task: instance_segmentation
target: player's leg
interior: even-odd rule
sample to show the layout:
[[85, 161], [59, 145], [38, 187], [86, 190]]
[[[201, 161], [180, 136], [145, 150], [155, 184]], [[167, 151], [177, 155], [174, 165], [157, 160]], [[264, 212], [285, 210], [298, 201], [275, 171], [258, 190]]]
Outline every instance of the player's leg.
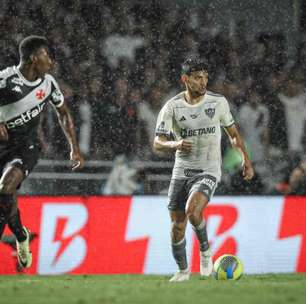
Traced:
[[199, 241], [201, 251], [205, 251], [209, 249], [209, 245], [208, 241], [205, 221], [203, 217], [203, 212], [208, 203], [208, 199], [203, 193], [199, 192], [192, 192], [188, 199], [186, 206], [186, 214], [188, 219], [192, 226], [193, 230], [194, 230]]
[[180, 282], [185, 281], [189, 279], [189, 273], [186, 252], [186, 244], [185, 233], [187, 221], [187, 218], [185, 214], [185, 206], [187, 197], [184, 180], [175, 180], [173, 179], [170, 184], [168, 195], [169, 197], [169, 203], [168, 208], [170, 213], [171, 225], [171, 241], [172, 253], [177, 265], [178, 265], [179, 270], [170, 280], [170, 282]]
[[171, 225], [171, 236], [172, 250], [173, 256], [178, 266], [179, 270], [183, 270], [184, 271], [188, 269], [188, 266], [186, 254], [186, 244], [185, 233], [187, 221], [187, 217], [183, 211], [170, 211]]
[[1, 229], [0, 231], [2, 235], [4, 229], [15, 203], [15, 195], [17, 187], [23, 179], [23, 172], [18, 168], [12, 167], [10, 166], [5, 169], [0, 179], [0, 217]]
[[189, 274], [187, 258], [186, 251], [186, 244], [185, 233], [187, 221], [187, 218], [184, 211], [170, 211], [171, 225], [171, 233], [172, 253], [177, 265], [178, 265], [179, 270], [170, 280], [170, 282], [178, 282], [185, 281], [189, 279]]
[[186, 206], [186, 214], [189, 221], [190, 222], [199, 242], [200, 248], [200, 271], [203, 276], [208, 276], [211, 274], [213, 266], [209, 244], [208, 239], [205, 219], [203, 217], [203, 213], [209, 201], [215, 190], [217, 183], [217, 181], [215, 177], [208, 175], [204, 175], [204, 176], [197, 178], [192, 185], [189, 194], [188, 200]]
[[6, 167], [0, 181], [0, 199], [2, 203], [1, 205], [4, 205], [6, 209], [5, 218], [5, 223], [8, 223], [9, 227], [16, 237], [16, 243], [18, 259], [20, 266], [25, 267], [30, 267], [32, 262], [32, 255], [29, 249], [29, 234], [28, 230], [24, 227], [22, 225], [20, 217], [20, 213], [17, 207], [16, 194], [17, 189], [24, 177], [23, 169], [13, 165], [16, 163], [12, 162]]
[[199, 242], [200, 248], [200, 273], [204, 276], [208, 276], [212, 273], [213, 265], [208, 239], [206, 225], [205, 221], [203, 218], [203, 211], [208, 203], [208, 199], [203, 193], [199, 192], [192, 192], [187, 202], [186, 209], [186, 214], [188, 218], [189, 222], [190, 222]]
[[17, 256], [20, 267], [23, 267], [28, 268], [31, 266], [32, 262], [32, 254], [30, 250], [30, 233], [28, 229], [22, 225], [21, 221], [20, 212], [17, 202], [17, 196], [15, 193], [14, 198], [14, 204], [10, 215], [8, 219], [8, 225], [10, 229], [14, 234], [16, 237], [16, 242]]
[[18, 208], [17, 199], [17, 197], [16, 192], [13, 197], [13, 208], [12, 206], [11, 212], [8, 218], [8, 222], [7, 222], [10, 229], [14, 234], [15, 235], [18, 242], [22, 242], [26, 240], [27, 236], [27, 234], [23, 226], [21, 221], [20, 212]]

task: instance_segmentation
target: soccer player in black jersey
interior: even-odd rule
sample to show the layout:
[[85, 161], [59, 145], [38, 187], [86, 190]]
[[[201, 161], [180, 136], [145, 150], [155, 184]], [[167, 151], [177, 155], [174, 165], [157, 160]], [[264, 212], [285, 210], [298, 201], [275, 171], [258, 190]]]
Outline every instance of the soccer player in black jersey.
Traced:
[[69, 143], [71, 151], [72, 169], [82, 168], [84, 164], [77, 142], [73, 120], [57, 83], [49, 73], [52, 66], [52, 61], [47, 39], [40, 36], [29, 36], [22, 41], [19, 46], [20, 64], [0, 71], [0, 239], [7, 223], [16, 237], [17, 255], [20, 266], [27, 268], [31, 266], [32, 256], [29, 246], [29, 230], [22, 225], [16, 199], [17, 190], [22, 182], [33, 169], [37, 162], [40, 150], [37, 133], [41, 113], [46, 107], [48, 103], [52, 104], [57, 114], [61, 126]]

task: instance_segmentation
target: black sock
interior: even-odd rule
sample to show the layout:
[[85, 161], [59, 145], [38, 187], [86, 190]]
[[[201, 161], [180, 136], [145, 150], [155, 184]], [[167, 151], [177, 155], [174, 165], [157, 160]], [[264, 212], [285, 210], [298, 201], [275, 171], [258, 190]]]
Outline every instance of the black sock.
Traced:
[[196, 227], [192, 225], [192, 227], [195, 232], [199, 242], [200, 246], [200, 251], [207, 251], [209, 248], [209, 244], [207, 235], [206, 224], [204, 220]]
[[2, 236], [2, 235], [5, 228], [5, 227], [7, 220], [6, 216], [1, 207], [1, 203], [0, 205], [0, 241]]
[[0, 239], [1, 239], [4, 229], [13, 206], [14, 201], [14, 197], [12, 195], [4, 194], [0, 194]]
[[173, 256], [180, 270], [186, 270], [188, 266], [187, 262], [186, 251], [186, 240], [184, 237], [184, 239], [177, 243], [172, 243], [172, 250]]
[[17, 212], [10, 216], [8, 220], [8, 225], [10, 229], [14, 234], [15, 235], [18, 242], [22, 242], [26, 240], [27, 236], [24, 230], [21, 222], [19, 209], [17, 209]]

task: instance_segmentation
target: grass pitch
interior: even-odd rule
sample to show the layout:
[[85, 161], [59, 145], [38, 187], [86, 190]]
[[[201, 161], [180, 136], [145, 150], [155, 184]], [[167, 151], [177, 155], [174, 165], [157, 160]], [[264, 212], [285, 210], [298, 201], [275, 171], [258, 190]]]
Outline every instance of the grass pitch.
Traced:
[[179, 304], [194, 303], [227, 303], [252, 303], [256, 304], [273, 303], [277, 304], [286, 303], [306, 303], [306, 274], [287, 274], [277, 275], [244, 276], [238, 281], [217, 281], [212, 278], [202, 280], [199, 276], [193, 275], [190, 281], [182, 283], [168, 283], [169, 277], [165, 276], [131, 275], [96, 276], [33, 276], [29, 275], [11, 276], [0, 276], [0, 304], [32, 304], [43, 303], [66, 304], [73, 303], [77, 304], [114, 303], [142, 303], [146, 304], [155, 303]]

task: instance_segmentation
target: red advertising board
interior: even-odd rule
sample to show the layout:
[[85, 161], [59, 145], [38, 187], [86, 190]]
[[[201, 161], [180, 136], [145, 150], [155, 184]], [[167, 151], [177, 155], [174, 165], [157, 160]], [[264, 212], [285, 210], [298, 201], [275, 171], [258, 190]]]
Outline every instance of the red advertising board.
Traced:
[[[34, 237], [30, 244], [33, 255], [33, 266], [24, 272], [32, 274], [60, 274], [64, 273], [83, 274], [148, 273], [171, 273], [176, 267], [171, 256], [169, 232], [170, 224], [166, 204], [167, 198], [159, 196], [153, 197], [70, 197], [19, 197], [19, 201], [23, 222], [31, 231]], [[246, 273], [279, 272], [306, 272], [306, 197], [275, 197], [271, 198], [257, 197], [215, 197], [205, 212], [205, 216], [214, 257], [227, 253], [237, 254], [244, 261]], [[17, 274], [15, 252], [12, 246], [12, 236], [10, 231], [6, 228], [3, 240], [0, 244], [0, 274]], [[199, 271], [199, 249], [197, 241], [191, 229], [187, 229], [187, 250], [190, 263], [190, 269], [194, 272]]]

